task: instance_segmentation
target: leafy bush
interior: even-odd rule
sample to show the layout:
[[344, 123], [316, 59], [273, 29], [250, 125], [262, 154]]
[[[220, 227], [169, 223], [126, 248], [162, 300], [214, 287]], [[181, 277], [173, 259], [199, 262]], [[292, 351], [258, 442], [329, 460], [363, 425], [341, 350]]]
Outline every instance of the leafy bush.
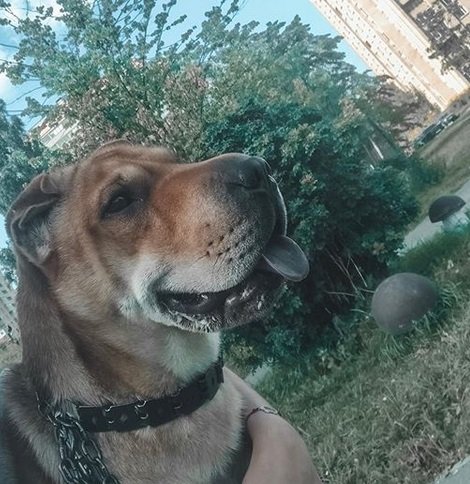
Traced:
[[431, 185], [435, 185], [441, 181], [444, 175], [444, 170], [438, 166], [427, 163], [414, 155], [406, 156], [402, 153], [397, 156], [386, 160], [386, 164], [405, 173], [408, 178], [411, 190], [416, 194], [420, 192]]

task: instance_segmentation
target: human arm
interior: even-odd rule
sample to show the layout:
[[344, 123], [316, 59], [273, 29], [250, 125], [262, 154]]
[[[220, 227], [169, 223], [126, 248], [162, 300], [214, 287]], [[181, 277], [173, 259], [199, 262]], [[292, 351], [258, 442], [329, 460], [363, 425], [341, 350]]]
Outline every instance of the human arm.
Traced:
[[[314, 467], [305, 444], [300, 436], [294, 428], [280, 416], [268, 414], [258, 411], [250, 416], [247, 423], [247, 429], [253, 445], [252, 457], [243, 484], [321, 484], [321, 481]], [[268, 402], [263, 398], [244, 381], [228, 369], [225, 369], [225, 378], [232, 383], [242, 395], [245, 402], [245, 418], [255, 408], [263, 406], [269, 406]]]

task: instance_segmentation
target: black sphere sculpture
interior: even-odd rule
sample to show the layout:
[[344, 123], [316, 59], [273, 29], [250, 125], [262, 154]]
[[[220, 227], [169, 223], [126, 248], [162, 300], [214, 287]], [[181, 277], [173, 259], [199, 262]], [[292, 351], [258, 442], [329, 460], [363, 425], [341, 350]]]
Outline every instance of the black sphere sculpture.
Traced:
[[377, 288], [372, 299], [371, 312], [378, 326], [388, 333], [394, 335], [398, 335], [409, 331], [413, 326], [413, 321], [419, 320], [430, 310], [434, 307], [438, 299], [438, 291], [436, 286], [432, 281], [425, 277], [412, 273], [399, 273], [386, 278]]
[[460, 210], [466, 203], [462, 198], [456, 195], [446, 195], [440, 197], [433, 201], [429, 208], [428, 214], [431, 222], [435, 223], [443, 221]]

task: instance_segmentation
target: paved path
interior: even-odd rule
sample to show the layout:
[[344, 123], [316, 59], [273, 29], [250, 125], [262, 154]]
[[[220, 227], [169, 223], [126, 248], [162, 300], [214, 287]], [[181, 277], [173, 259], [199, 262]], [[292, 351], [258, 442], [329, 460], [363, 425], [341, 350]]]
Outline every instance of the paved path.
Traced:
[[[422, 222], [405, 237], [405, 250], [411, 249], [420, 243], [431, 238], [434, 235], [441, 230], [441, 223], [432, 224], [427, 216]], [[462, 188], [455, 193], [464, 199], [470, 207], [470, 180], [465, 183]], [[470, 484], [470, 480], [469, 480], [467, 484]]]
[[435, 484], [470, 484], [470, 456], [464, 460], [456, 465], [452, 470], [445, 475], [438, 479]]

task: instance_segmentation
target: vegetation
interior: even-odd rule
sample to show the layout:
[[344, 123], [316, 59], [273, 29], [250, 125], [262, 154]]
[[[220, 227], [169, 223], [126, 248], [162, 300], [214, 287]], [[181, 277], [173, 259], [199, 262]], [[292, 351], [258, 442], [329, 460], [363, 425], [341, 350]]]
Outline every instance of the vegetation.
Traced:
[[457, 292], [462, 293], [470, 292], [470, 260], [469, 256], [470, 252], [470, 226], [466, 230], [463, 234], [459, 233], [450, 233], [440, 232], [431, 239], [422, 243], [414, 249], [409, 251], [401, 258], [395, 261], [392, 267], [393, 272], [401, 272], [406, 271], [415, 272], [431, 278], [435, 278], [440, 282], [444, 284], [450, 282], [457, 285]]
[[368, 315], [369, 302], [367, 297], [363, 302], [364, 312], [355, 312], [336, 322], [338, 337], [335, 344], [325, 345], [306, 354], [296, 365], [274, 367], [273, 372], [258, 389], [291, 420], [303, 434], [326, 482], [345, 484], [361, 483], [368, 484], [412, 484], [429, 483], [435, 476], [470, 452], [470, 394], [467, 387], [470, 374], [469, 344], [470, 292], [470, 231], [464, 234], [440, 234], [431, 241], [407, 253], [392, 271], [413, 271], [433, 277], [442, 289], [441, 302], [436, 310], [417, 324], [410, 334], [395, 338], [381, 332]]

